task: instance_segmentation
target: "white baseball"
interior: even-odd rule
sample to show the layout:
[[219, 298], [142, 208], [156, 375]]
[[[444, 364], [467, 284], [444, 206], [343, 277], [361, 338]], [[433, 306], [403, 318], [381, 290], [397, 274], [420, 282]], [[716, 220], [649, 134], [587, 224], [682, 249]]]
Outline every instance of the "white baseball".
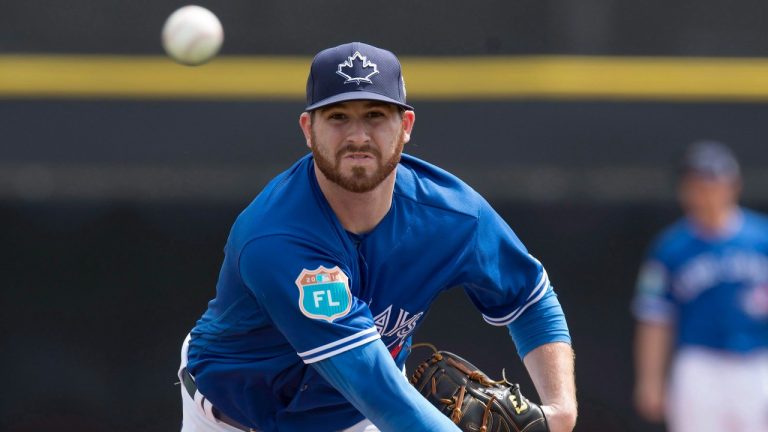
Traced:
[[178, 9], [167, 18], [162, 30], [162, 44], [167, 54], [179, 63], [192, 66], [202, 64], [208, 61], [217, 54], [223, 42], [224, 36], [222, 25], [217, 17], [209, 10], [200, 6], [188, 5]]

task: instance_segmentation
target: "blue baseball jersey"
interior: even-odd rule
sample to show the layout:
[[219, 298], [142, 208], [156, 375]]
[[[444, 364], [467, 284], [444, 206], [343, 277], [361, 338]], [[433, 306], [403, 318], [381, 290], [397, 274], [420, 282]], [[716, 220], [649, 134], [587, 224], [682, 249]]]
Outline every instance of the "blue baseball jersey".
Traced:
[[640, 321], [675, 323], [678, 346], [698, 346], [731, 352], [741, 353], [761, 348], [768, 348], [768, 219], [752, 211], [740, 209], [727, 228], [716, 235], [705, 235], [698, 230], [689, 219], [682, 219], [663, 232], [654, 243], [639, 275], [633, 309], [635, 315]]
[[400, 369], [405, 363], [411, 335], [420, 324], [434, 299], [445, 289], [460, 285], [488, 323], [505, 327], [551, 290], [546, 272], [497, 213], [481, 196], [451, 174], [406, 154], [398, 165], [391, 209], [373, 231], [363, 235], [350, 234], [343, 228], [321, 192], [315, 176], [313, 160], [310, 154], [271, 181], [235, 221], [228, 239], [215, 297], [192, 331], [187, 364], [200, 390], [218, 409], [245, 425], [264, 430], [339, 430], [361, 421], [363, 416], [310, 365], [381, 338]]

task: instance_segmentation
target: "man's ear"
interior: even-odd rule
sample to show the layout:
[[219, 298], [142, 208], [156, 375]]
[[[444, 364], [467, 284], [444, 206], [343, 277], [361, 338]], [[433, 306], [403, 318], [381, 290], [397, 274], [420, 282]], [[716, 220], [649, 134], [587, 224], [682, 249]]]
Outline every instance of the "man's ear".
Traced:
[[415, 123], [415, 112], [411, 110], [405, 110], [402, 115], [403, 135], [404, 143], [408, 143]]
[[311, 125], [312, 121], [310, 113], [304, 111], [299, 118], [299, 123], [306, 140], [306, 144], [310, 149], [312, 148], [311, 131]]

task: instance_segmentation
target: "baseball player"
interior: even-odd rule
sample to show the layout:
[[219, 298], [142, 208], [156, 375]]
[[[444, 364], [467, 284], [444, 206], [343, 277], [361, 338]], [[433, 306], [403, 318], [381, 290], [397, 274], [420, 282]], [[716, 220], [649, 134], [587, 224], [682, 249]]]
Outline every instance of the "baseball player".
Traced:
[[321, 51], [312, 62], [307, 85], [307, 107], [298, 120], [311, 153], [272, 180], [236, 220], [229, 236], [214, 298], [183, 344], [179, 376], [182, 382], [183, 431], [455, 431], [459, 429], [427, 401], [404, 379], [403, 370], [413, 333], [424, 318], [434, 298], [450, 287], [461, 286], [490, 325], [507, 326], [538, 391], [551, 431], [572, 431], [576, 415], [572, 349], [565, 319], [543, 266], [529, 253], [510, 228], [483, 198], [450, 173], [401, 152], [411, 136], [415, 119], [413, 108], [407, 104], [399, 60], [391, 52], [361, 43], [349, 43]]
[[638, 322], [635, 347], [637, 372], [635, 395], [636, 407], [641, 415], [652, 422], [666, 419], [672, 432], [768, 432], [768, 221], [761, 215], [738, 206], [737, 201], [740, 189], [740, 170], [736, 158], [725, 145], [715, 142], [699, 142], [690, 147], [683, 160], [679, 188], [680, 203], [685, 211], [685, 217], [667, 229], [656, 239], [640, 272], [633, 307]]

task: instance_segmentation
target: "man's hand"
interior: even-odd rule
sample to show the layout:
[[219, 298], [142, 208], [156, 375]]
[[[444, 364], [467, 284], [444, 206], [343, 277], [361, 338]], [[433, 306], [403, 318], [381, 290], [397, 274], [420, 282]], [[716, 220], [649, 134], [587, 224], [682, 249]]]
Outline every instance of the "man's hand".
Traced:
[[646, 380], [636, 384], [634, 395], [634, 400], [636, 409], [639, 415], [646, 420], [652, 422], [661, 422], [664, 420], [666, 395], [663, 382], [653, 382]]

